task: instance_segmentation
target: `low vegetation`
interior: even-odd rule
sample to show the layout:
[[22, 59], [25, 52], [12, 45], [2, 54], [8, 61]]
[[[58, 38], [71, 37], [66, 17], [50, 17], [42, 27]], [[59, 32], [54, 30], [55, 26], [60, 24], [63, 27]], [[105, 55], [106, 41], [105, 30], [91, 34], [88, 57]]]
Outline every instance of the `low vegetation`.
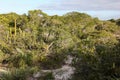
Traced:
[[[37, 71], [41, 70], [42, 69], [55, 69], [59, 68], [64, 64], [64, 60], [67, 56], [68, 55], [72, 55], [74, 58], [74, 62], [73, 60], [72, 66], [74, 66], [76, 70], [71, 80], [120, 80], [120, 34], [120, 30], [119, 19], [117, 20], [113, 20], [113, 19], [106, 21], [99, 20], [98, 18], [93, 18], [90, 16], [84, 13], [74, 12], [70, 12], [62, 16], [54, 15], [55, 16], [50, 16], [40, 10], [31, 10], [27, 14], [19, 15], [15, 13], [4, 14], [0, 14], [0, 65], [1, 69], [3, 67], [7, 68], [9, 72], [2, 75], [1, 80], [25, 80]], [[40, 78], [40, 80], [46, 80], [53, 79], [52, 74], [48, 74], [48, 76], [43, 78]]]

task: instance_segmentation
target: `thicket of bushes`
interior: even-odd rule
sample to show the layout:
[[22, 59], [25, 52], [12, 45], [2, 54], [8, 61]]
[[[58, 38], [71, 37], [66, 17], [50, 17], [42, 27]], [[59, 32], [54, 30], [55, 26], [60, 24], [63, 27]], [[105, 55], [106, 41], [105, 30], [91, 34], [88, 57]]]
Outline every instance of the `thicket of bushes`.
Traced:
[[[93, 18], [90, 16], [84, 13], [72, 12], [66, 14], [62, 16], [54, 15], [55, 16], [50, 16], [44, 13], [40, 10], [34, 10], [28, 12], [28, 15], [24, 14], [23, 15], [19, 15], [15, 13], [4, 14], [0, 14], [0, 65], [10, 69], [11, 73], [9, 76], [4, 76], [4, 80], [25, 80], [26, 75], [30, 75], [31, 72], [28, 72], [27, 68], [48, 69], [55, 69], [61, 67], [64, 62], [63, 60], [65, 59], [67, 54], [73, 55], [75, 58], [73, 64], [73, 65], [76, 69], [75, 73], [73, 77], [73, 80], [80, 80], [78, 79], [85, 80], [119, 80], [120, 78], [120, 52], [119, 54], [120, 46], [120, 40], [119, 42], [120, 36], [120, 28], [117, 20], [117, 24], [116, 22], [112, 20], [108, 21], [102, 21], [97, 18]], [[18, 73], [16, 73], [12, 74], [13, 70], [17, 70]]]

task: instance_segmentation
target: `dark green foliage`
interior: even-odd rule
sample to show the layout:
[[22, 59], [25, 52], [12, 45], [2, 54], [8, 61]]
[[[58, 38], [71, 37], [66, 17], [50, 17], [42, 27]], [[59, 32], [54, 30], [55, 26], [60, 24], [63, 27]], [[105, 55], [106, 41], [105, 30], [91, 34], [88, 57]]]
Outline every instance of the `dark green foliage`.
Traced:
[[42, 77], [37, 80], [54, 80], [54, 78], [52, 74], [53, 73], [48, 73], [43, 77]]
[[119, 80], [120, 78], [120, 68], [119, 70], [120, 66], [119, 64], [120, 58], [120, 53], [118, 52], [120, 49], [117, 48], [120, 48], [120, 46], [118, 45], [116, 45], [112, 47], [106, 46], [96, 47], [95, 54], [86, 54], [83, 52], [84, 53], [79, 53], [77, 54], [75, 59], [74, 66], [76, 67], [76, 71], [74, 75], [74, 79], [77, 80], [79, 80], [80, 77], [82, 80], [117, 80], [117, 79]]
[[34, 72], [35, 71], [29, 68], [24, 69], [20, 68], [22, 69], [13, 69], [8, 71], [11, 71], [7, 73], [2, 75], [2, 77], [0, 79], [3, 80], [27, 80], [27, 78], [29, 78]]
[[22, 68], [20, 67], [25, 68], [28, 66], [31, 66], [33, 64], [32, 61], [32, 54], [26, 54], [28, 53], [24, 54], [19, 53], [19, 54], [12, 56], [10, 56], [9, 61], [10, 66], [13, 66], [17, 68]]
[[[65, 55], [63, 54], [53, 54], [55, 55], [51, 55], [46, 58], [43, 60], [42, 61], [40, 65], [41, 65], [41, 68], [46, 69], [56, 69], [61, 67], [64, 63]], [[59, 63], [59, 64], [58, 65], [58, 63]]]
[[120, 20], [119, 18], [116, 22], [117, 25], [120, 26]]

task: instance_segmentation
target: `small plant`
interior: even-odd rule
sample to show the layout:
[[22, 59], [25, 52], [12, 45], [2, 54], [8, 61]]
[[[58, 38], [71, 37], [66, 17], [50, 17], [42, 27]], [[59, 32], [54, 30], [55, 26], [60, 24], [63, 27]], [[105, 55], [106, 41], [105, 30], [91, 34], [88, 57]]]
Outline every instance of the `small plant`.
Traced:
[[0, 80], [26, 80], [30, 75], [31, 77], [34, 72], [34, 70], [30, 68], [23, 69], [21, 68], [19, 69], [12, 69], [8, 71], [8, 72], [3, 74]]
[[41, 77], [37, 80], [54, 80], [54, 77], [52, 73], [48, 73], [43, 77]]

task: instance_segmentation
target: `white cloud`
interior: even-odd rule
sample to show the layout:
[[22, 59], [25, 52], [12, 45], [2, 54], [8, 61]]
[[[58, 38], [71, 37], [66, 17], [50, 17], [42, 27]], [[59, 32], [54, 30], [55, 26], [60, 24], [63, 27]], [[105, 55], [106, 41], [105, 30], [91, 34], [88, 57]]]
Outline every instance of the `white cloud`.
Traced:
[[120, 6], [120, 0], [90, 0], [92, 1], [88, 0], [72, 0], [66, 1], [68, 0], [62, 0], [60, 1], [56, 0], [55, 2], [55, 0], [51, 2], [51, 3], [47, 5], [43, 4], [45, 5], [40, 5], [39, 7], [40, 9], [49, 10], [120, 10], [119, 4]]

